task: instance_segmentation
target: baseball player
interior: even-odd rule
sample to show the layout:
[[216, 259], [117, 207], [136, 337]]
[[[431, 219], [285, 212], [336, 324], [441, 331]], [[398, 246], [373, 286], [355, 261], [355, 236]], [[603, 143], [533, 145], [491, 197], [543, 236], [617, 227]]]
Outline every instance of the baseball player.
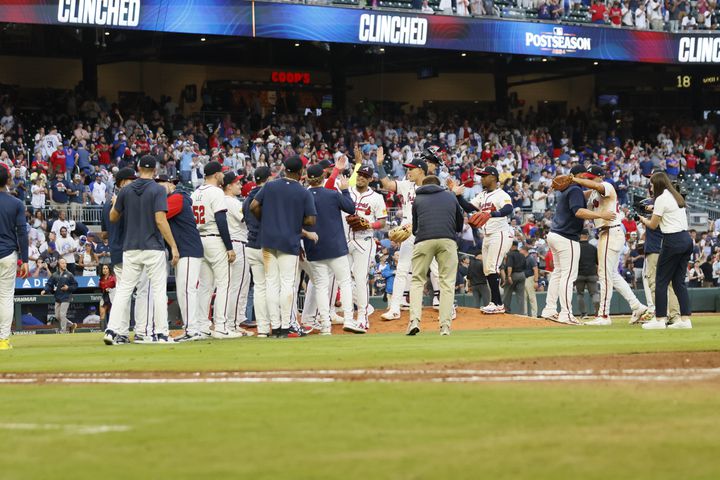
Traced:
[[201, 264], [199, 287], [200, 302], [197, 315], [200, 323], [200, 331], [209, 331], [209, 318], [210, 300], [215, 289], [214, 310], [214, 328], [211, 337], [219, 339], [238, 338], [244, 336], [234, 331], [228, 321], [230, 281], [230, 266], [236, 259], [229, 230], [224, 191], [220, 188], [224, 178], [221, 164], [215, 160], [207, 164], [204, 169], [205, 180], [203, 185], [191, 194], [193, 212], [202, 243], [204, 255]]
[[[580, 236], [585, 220], [603, 219], [610, 222], [614, 222], [616, 218], [615, 212], [594, 212], [586, 208], [585, 196], [579, 184], [573, 183], [561, 193], [556, 204], [556, 209], [547, 242], [551, 250], [554, 262], [554, 269], [550, 279], [545, 306], [541, 315], [543, 318], [565, 324], [576, 325], [583, 324], [572, 315], [572, 291], [577, 278], [580, 255]], [[575, 165], [571, 170], [570, 174], [574, 176], [583, 176], [586, 172], [584, 165]], [[556, 310], [559, 297], [561, 309], [559, 315]]]
[[250, 206], [250, 210], [260, 221], [260, 243], [262, 247], [266, 278], [268, 310], [271, 324], [280, 324], [280, 329], [274, 333], [279, 338], [295, 338], [302, 335], [290, 327], [297, 292], [295, 286], [297, 281], [299, 257], [301, 248], [300, 241], [303, 234], [303, 226], [314, 226], [317, 214], [312, 194], [299, 183], [305, 166], [299, 156], [290, 156], [284, 162], [286, 177], [266, 184], [256, 195]]
[[244, 176], [230, 171], [225, 173], [223, 181], [229, 231], [236, 257], [230, 268], [230, 282], [228, 320], [234, 331], [244, 336], [251, 336], [252, 332], [242, 329], [241, 324], [247, 320], [246, 311], [250, 281], [250, 268], [247, 262], [245, 251], [247, 242], [248, 231], [243, 219], [242, 204], [238, 198], [241, 188], [240, 181]]
[[271, 333], [272, 329], [280, 330], [280, 324], [271, 325], [268, 311], [265, 269], [259, 237], [260, 229], [260, 222], [250, 211], [250, 206], [253, 200], [270, 176], [270, 167], [258, 167], [254, 173], [256, 185], [248, 194], [242, 205], [243, 219], [248, 231], [248, 240], [245, 252], [252, 275], [254, 287], [253, 292], [253, 305], [255, 316], [257, 320], [257, 338], [267, 338]]
[[27, 229], [24, 204], [9, 193], [7, 188], [10, 177], [10, 173], [7, 168], [0, 167], [0, 351], [11, 349], [10, 339], [13, 318], [14, 306], [15, 280], [17, 274], [18, 258], [22, 262], [19, 275], [22, 279], [28, 276], [28, 233]]
[[[505, 313], [505, 309], [500, 291], [500, 270], [503, 259], [513, 244], [513, 232], [508, 219], [513, 210], [511, 197], [499, 186], [499, 173], [495, 167], [489, 166], [476, 171], [481, 177], [483, 191], [469, 202], [473, 210], [490, 213], [490, 217], [482, 228], [483, 238], [482, 249], [483, 267], [490, 291], [491, 297], [489, 304], [479, 310], [486, 314], [500, 314]], [[470, 210], [460, 195], [456, 196], [466, 211]]]
[[154, 156], [146, 155], [139, 160], [140, 178], [121, 190], [114, 201], [110, 214], [110, 221], [114, 223], [122, 221], [125, 234], [123, 244], [123, 271], [116, 292], [104, 340], [107, 345], [128, 344], [129, 318], [128, 310], [132, 293], [144, 269], [149, 277], [154, 302], [153, 333], [144, 342], [163, 344], [170, 343], [167, 315], [167, 266], [164, 240], [170, 246], [173, 266], [179, 261], [179, 252], [166, 218], [167, 206], [167, 196], [165, 190], [154, 182], [154, 175], [157, 162]]
[[177, 300], [183, 322], [185, 333], [181, 336], [176, 338], [174, 342], [183, 342], [201, 340], [210, 338], [211, 334], [198, 325], [198, 287], [203, 251], [201, 239], [195, 223], [195, 219], [192, 208], [192, 201], [189, 195], [176, 189], [178, 180], [172, 180], [166, 175], [159, 175], [155, 181], [165, 188], [167, 193], [168, 211], [166, 215], [173, 235], [177, 242], [180, 258], [175, 270]]
[[385, 227], [387, 216], [387, 210], [383, 196], [368, 187], [374, 173], [372, 167], [364, 166], [357, 171], [356, 183], [354, 187], [350, 187], [350, 195], [355, 205], [355, 214], [367, 221], [371, 228], [362, 230], [349, 229], [348, 238], [348, 244], [350, 268], [354, 278], [354, 287], [353, 298], [358, 311], [355, 323], [359, 329], [367, 330], [369, 326], [369, 317], [368, 306], [369, 292], [368, 277], [370, 266], [375, 261], [376, 244], [372, 233]]
[[[375, 162], [381, 184], [384, 189], [394, 192], [399, 196], [402, 206], [402, 225], [412, 225], [412, 207], [415, 197], [415, 191], [421, 184], [427, 174], [428, 168], [426, 161], [419, 157], [404, 165], [407, 169], [406, 180], [390, 180], [381, 163]], [[411, 236], [402, 243], [399, 250], [399, 257], [390, 305], [387, 311], [381, 315], [381, 319], [388, 321], [400, 319], [400, 307], [406, 293], [411, 266], [411, 261], [415, 237]], [[434, 291], [440, 291], [436, 286], [438, 282], [437, 262], [432, 262], [430, 268]], [[381, 162], [384, 157], [383, 147], [378, 147], [377, 157]]]
[[323, 187], [323, 170], [321, 165], [313, 165], [307, 169], [307, 175], [317, 214], [317, 223], [307, 229], [317, 235], [318, 241], [304, 240], [304, 247], [315, 288], [320, 317], [321, 335], [331, 335], [330, 305], [327, 301], [328, 295], [328, 271], [332, 271], [339, 285], [344, 314], [344, 330], [356, 333], [365, 333], [367, 329], [353, 321], [352, 281], [348, 256], [348, 248], [344, 231], [345, 227], [341, 213], [355, 214], [355, 206], [350, 196], [347, 180], [341, 176], [339, 180], [339, 187], [342, 193]]
[[595, 225], [599, 232], [598, 250], [598, 274], [600, 286], [600, 303], [596, 318], [584, 324], [602, 326], [611, 325], [612, 321], [609, 316], [610, 306], [614, 287], [626, 300], [632, 309], [631, 323], [635, 323], [646, 317], [652, 318], [648, 308], [639, 301], [627, 283], [618, 272], [619, 257], [622, 249], [625, 244], [625, 233], [621, 222], [622, 218], [614, 187], [608, 182], [603, 182], [604, 172], [599, 165], [591, 165], [581, 179], [579, 176], [573, 177], [573, 182], [588, 189], [584, 192], [587, 202], [587, 208], [594, 213], [615, 213], [615, 219], [610, 221], [600, 218], [594, 220]]
[[[124, 222], [111, 223], [110, 218], [110, 213], [117, 196], [121, 190], [130, 184], [136, 179], [136, 172], [131, 168], [122, 168], [115, 176], [115, 185], [116, 191], [112, 202], [106, 202], [103, 209], [101, 228], [109, 242], [111, 257], [111, 262], [116, 278], [116, 282], [119, 286], [123, 273], [123, 246], [125, 235]], [[150, 288], [149, 279], [144, 269], [137, 283], [133, 317], [135, 321], [134, 330], [135, 334], [134, 343], [145, 343], [145, 337], [152, 338], [152, 320], [154, 313], [153, 297]]]

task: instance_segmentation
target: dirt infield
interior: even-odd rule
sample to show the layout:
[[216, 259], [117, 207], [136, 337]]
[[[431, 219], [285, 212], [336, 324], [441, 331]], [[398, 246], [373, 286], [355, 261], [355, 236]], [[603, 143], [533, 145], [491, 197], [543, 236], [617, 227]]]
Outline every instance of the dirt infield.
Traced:
[[[485, 315], [478, 309], [473, 308], [457, 307], [457, 316], [452, 325], [452, 329], [456, 331], [507, 328], [532, 328], [567, 327], [558, 323], [542, 319], [510, 314], [494, 315]], [[380, 317], [384, 310], [377, 310], [370, 316], [370, 328], [369, 333], [405, 333], [409, 319], [409, 312], [402, 311], [400, 320], [388, 321], [383, 321]], [[438, 312], [431, 308], [424, 308], [421, 329], [428, 331], [439, 331]], [[333, 334], [344, 333], [341, 325], [337, 325], [333, 327]]]

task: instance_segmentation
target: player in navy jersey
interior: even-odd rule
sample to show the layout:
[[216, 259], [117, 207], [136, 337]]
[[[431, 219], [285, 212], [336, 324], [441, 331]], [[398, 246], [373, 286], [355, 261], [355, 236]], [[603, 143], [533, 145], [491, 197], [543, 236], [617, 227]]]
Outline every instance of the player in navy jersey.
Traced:
[[195, 216], [192, 209], [192, 200], [188, 194], [176, 189], [177, 180], [171, 180], [165, 175], [160, 175], [154, 180], [168, 191], [168, 210], [166, 215], [172, 233], [176, 241], [180, 256], [175, 273], [177, 300], [185, 330], [184, 334], [174, 340], [178, 342], [201, 340], [210, 338], [210, 332], [200, 325], [198, 313], [198, 288], [201, 262], [203, 257], [203, 246], [195, 222]]
[[19, 275], [23, 278], [28, 275], [28, 238], [24, 204], [8, 192], [7, 185], [10, 178], [10, 173], [6, 167], [0, 165], [0, 350], [8, 350], [12, 348], [9, 340], [13, 320], [14, 304], [15, 279], [18, 272], [18, 258], [21, 262]]

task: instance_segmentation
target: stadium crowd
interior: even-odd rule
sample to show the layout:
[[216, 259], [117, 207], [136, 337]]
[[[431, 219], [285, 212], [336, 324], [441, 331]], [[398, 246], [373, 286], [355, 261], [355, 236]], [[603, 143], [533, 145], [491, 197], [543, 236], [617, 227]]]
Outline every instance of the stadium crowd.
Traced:
[[[113, 288], [108, 243], [88, 226], [89, 212], [98, 211], [114, 192], [114, 175], [120, 167], [134, 167], [141, 156], [149, 153], [159, 158], [159, 173], [181, 179], [185, 189], [194, 189], [203, 183], [203, 166], [213, 159], [243, 176], [243, 197], [254, 186], [253, 173], [260, 166], [269, 166], [274, 176], [283, 176], [282, 158], [298, 153], [307, 164], [346, 160], [372, 166], [379, 145], [385, 148], [384, 168], [398, 179], [406, 176], [403, 165], [428, 148], [437, 149], [444, 163], [438, 173], [443, 183], [451, 178], [465, 188], [464, 195], [469, 201], [482, 190], [475, 166], [493, 164], [500, 173], [500, 182], [512, 198], [514, 212], [511, 222], [519, 248], [539, 267], [535, 291], [543, 291], [553, 267], [545, 239], [552, 219], [555, 194], [549, 189], [553, 176], [568, 172], [575, 162], [600, 164], [615, 187], [623, 210], [628, 244], [617, 267], [633, 286], [641, 288], [644, 225], [633, 218], [629, 189], [646, 185], [649, 174], [659, 168], [675, 179], [680, 175], [717, 178], [718, 161], [715, 124], [670, 123], [636, 136], [630, 127], [619, 128], [600, 111], [573, 110], [563, 116], [533, 110], [494, 120], [448, 112], [426, 110], [409, 114], [387, 114], [384, 120], [366, 107], [343, 120], [292, 114], [278, 105], [276, 113], [263, 117], [251, 107], [234, 115], [212, 115], [213, 123], [205, 123], [199, 115], [185, 116], [169, 96], [157, 102], [147, 98], [134, 107], [124, 107], [69, 92], [40, 114], [17, 111], [11, 93], [1, 98], [0, 123], [0, 162], [10, 169], [13, 180], [12, 193], [28, 204], [31, 277], [49, 277], [57, 273], [60, 258], [74, 275], [103, 275], [105, 294]], [[696, 246], [692, 264], [688, 265], [688, 280], [693, 287], [717, 286], [720, 278], [720, 218], [693, 235]], [[467, 225], [457, 239], [462, 257], [457, 280], [457, 293], [475, 292], [480, 305], [487, 303], [487, 296], [477, 295], [484, 287], [480, 256], [483, 234]], [[377, 241], [380, 248], [368, 280], [373, 296], [392, 293], [398, 247], [379, 231]], [[393, 192], [383, 192], [390, 214], [387, 228], [400, 224], [400, 207]], [[360, 147], [361, 158], [354, 158], [354, 146]], [[590, 244], [597, 241], [590, 223]], [[381, 191], [378, 181], [370, 185]]]
[[334, 0], [322, 1], [302, 0], [308, 3], [329, 3], [345, 5], [365, 5], [374, 7], [415, 10], [427, 14], [436, 14], [466, 16], [499, 16], [512, 19], [540, 20], [567, 23], [589, 23], [617, 28], [632, 28], [640, 30], [671, 31], [717, 30], [720, 23], [720, 11], [716, 2], [711, 0], [537, 0], [404, 0], [400, 1], [386, 0]]

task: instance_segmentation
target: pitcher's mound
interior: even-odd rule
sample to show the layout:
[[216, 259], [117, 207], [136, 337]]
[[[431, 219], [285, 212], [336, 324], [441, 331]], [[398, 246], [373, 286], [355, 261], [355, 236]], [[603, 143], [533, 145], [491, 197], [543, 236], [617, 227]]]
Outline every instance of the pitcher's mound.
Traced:
[[[543, 319], [511, 314], [485, 315], [477, 308], [457, 307], [457, 318], [452, 322], [452, 330], [472, 330], [502, 328], [542, 328], [563, 327], [561, 324]], [[370, 328], [369, 333], [405, 333], [409, 319], [409, 312], [402, 310], [400, 319], [392, 321], [383, 321], [380, 317], [386, 310], [377, 310], [370, 316]], [[438, 311], [426, 306], [423, 310], [422, 327], [426, 330], [439, 330]], [[333, 325], [333, 333], [344, 333], [341, 325]]]

